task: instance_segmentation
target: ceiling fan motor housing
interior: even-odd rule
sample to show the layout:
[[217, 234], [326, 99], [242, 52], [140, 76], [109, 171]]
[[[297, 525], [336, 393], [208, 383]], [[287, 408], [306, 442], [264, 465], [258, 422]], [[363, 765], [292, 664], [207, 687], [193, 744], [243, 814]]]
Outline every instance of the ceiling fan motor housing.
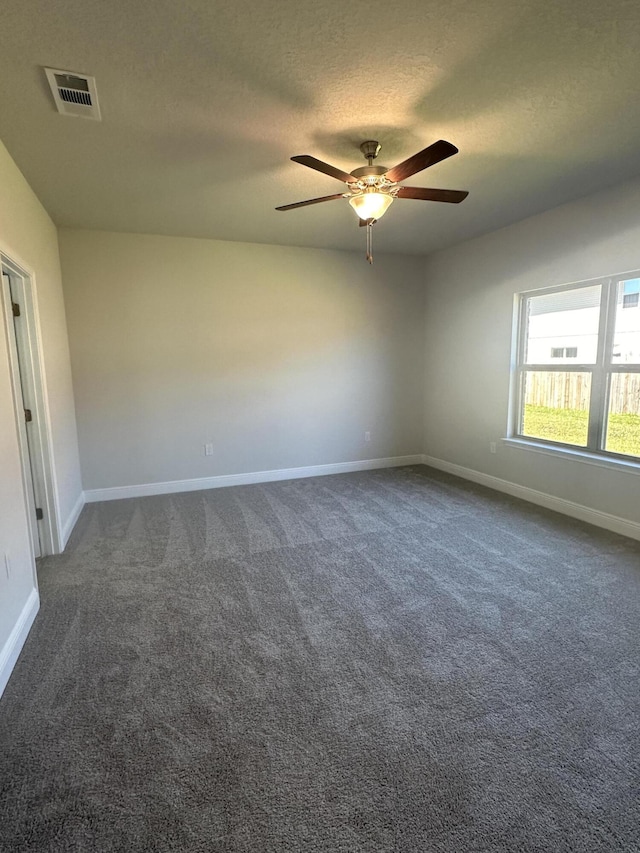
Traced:
[[379, 176], [384, 175], [387, 170], [388, 172], [388, 167], [370, 165], [355, 169], [350, 173], [353, 177], [360, 178], [364, 178], [372, 176]]

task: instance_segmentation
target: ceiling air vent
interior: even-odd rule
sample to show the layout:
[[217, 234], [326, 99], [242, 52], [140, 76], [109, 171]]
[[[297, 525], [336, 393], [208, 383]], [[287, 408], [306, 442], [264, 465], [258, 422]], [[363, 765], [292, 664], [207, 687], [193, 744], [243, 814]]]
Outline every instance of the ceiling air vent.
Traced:
[[58, 112], [64, 115], [80, 116], [97, 120], [101, 120], [95, 81], [93, 77], [56, 69], [44, 68]]

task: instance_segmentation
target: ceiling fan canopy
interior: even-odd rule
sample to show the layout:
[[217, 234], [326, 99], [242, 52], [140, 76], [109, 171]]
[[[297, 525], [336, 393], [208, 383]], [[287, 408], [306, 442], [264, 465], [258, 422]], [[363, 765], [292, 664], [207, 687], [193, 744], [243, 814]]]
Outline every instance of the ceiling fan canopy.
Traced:
[[380, 142], [368, 139], [359, 146], [368, 164], [349, 173], [309, 155], [293, 156], [292, 160], [343, 182], [348, 185], [348, 191], [281, 206], [275, 210], [284, 211], [346, 197], [358, 216], [362, 225], [371, 225], [383, 216], [396, 197], [450, 203], [459, 203], [467, 197], [468, 191], [449, 190], [401, 186], [401, 181], [457, 153], [458, 149], [449, 142], [441, 139], [392, 168], [373, 165], [380, 150]]

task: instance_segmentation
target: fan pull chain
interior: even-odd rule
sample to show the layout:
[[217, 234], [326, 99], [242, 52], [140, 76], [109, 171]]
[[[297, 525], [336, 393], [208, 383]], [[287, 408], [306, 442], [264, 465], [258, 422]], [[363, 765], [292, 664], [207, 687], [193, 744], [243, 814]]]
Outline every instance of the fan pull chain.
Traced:
[[366, 226], [366, 258], [369, 264], [373, 264], [372, 236], [372, 231], [373, 221], [369, 221]]

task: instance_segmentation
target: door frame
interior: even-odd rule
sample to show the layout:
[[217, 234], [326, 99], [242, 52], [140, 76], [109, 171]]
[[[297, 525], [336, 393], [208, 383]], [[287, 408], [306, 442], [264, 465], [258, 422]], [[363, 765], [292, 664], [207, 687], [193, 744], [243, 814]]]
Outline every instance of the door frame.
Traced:
[[[21, 458], [23, 483], [27, 513], [31, 513], [29, 490], [29, 471], [33, 479], [33, 490], [43, 511], [43, 519], [36, 522], [41, 556], [60, 553], [59, 514], [52, 448], [50, 411], [44, 382], [45, 373], [42, 355], [43, 350], [37, 300], [35, 275], [0, 251], [0, 262], [2, 273], [7, 272], [11, 281], [11, 290], [1, 275], [1, 293], [17, 430]], [[12, 307], [12, 293], [20, 304], [21, 316], [24, 320], [24, 356], [19, 362]], [[33, 420], [31, 434], [31, 448], [27, 440], [22, 392], [23, 386], [31, 403]], [[31, 522], [29, 532], [33, 554], [37, 553]]]

